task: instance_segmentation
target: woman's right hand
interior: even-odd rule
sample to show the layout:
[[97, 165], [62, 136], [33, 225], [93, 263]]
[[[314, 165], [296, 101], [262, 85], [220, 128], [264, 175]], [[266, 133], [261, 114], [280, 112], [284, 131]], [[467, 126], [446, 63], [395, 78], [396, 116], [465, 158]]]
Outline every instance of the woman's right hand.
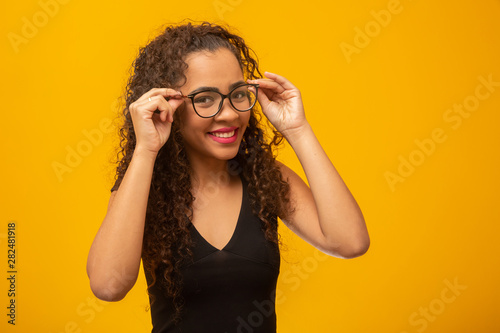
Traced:
[[[156, 154], [166, 142], [170, 135], [174, 112], [184, 101], [182, 94], [178, 91], [168, 88], [152, 88], [129, 106], [129, 110], [132, 119], [136, 140], [136, 150], [141, 149]], [[161, 113], [154, 113], [157, 109]], [[169, 98], [168, 102], [165, 98]]]

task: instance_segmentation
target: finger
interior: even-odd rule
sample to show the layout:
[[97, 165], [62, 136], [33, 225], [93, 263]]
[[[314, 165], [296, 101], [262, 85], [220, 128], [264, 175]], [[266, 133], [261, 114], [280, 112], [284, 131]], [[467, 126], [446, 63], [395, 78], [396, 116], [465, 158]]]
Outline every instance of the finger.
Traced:
[[160, 113], [161, 119], [165, 121], [173, 122], [173, 115], [175, 111], [184, 101], [183, 97], [182, 92], [169, 88], [154, 88], [149, 91], [153, 93], [151, 99], [157, 96], [163, 96], [163, 98], [159, 97], [160, 102], [167, 106], [167, 112], [162, 112], [162, 108], [154, 112]]
[[291, 89], [297, 89], [291, 82], [284, 77], [274, 73], [268, 72], [267, 71], [264, 73], [266, 77], [276, 81], [277, 82], [286, 89], [288, 90]]
[[[131, 104], [130, 109], [136, 109], [143, 106], [147, 105], [147, 111], [152, 112], [159, 114], [161, 113], [155, 106], [158, 101], [156, 96], [162, 96], [166, 97], [161, 99], [166, 100], [165, 99], [181, 97], [182, 93], [173, 89], [169, 88], [152, 88]], [[156, 100], [154, 104], [150, 103], [154, 101], [152, 100]]]
[[[270, 102], [270, 101], [267, 95], [265, 94], [260, 93], [262, 94], [257, 93], [257, 99], [262, 107], [263, 111], [265, 111], [264, 110]], [[254, 87], [250, 87], [249, 89], [251, 89], [254, 93], [256, 92]]]
[[181, 105], [184, 103], [184, 99], [182, 98], [172, 98], [166, 102], [171, 106], [171, 112], [169, 112], [170, 119], [168, 120], [171, 122], [173, 122], [173, 116], [176, 111], [180, 105]]
[[141, 101], [146, 100], [153, 97], [154, 96], [160, 95], [166, 97], [172, 97], [177, 95], [181, 95], [183, 94], [179, 91], [169, 88], [152, 88], [147, 92], [142, 95], [137, 101]]
[[274, 100], [274, 96], [279, 96], [284, 92], [286, 91], [283, 87], [276, 82], [272, 81], [268, 79], [259, 79], [257, 80], [248, 80], [249, 83], [252, 83], [259, 84], [259, 90], [260, 94], [258, 95], [264, 95], [270, 100]]
[[160, 96], [150, 96], [146, 100], [136, 101], [136, 109], [140, 110], [139, 109], [151, 114], [151, 117], [158, 115], [154, 118], [158, 119], [158, 117], [161, 121], [165, 121], [165, 113], [170, 109], [170, 105], [168, 103], [164, 102], [164, 98]]
[[152, 116], [151, 118], [155, 124], [161, 123], [165, 123], [164, 117], [163, 114], [165, 113], [155, 112]]
[[149, 114], [153, 118], [160, 121], [166, 121], [167, 115], [171, 108], [170, 104], [166, 102], [164, 98], [160, 96], [152, 96], [147, 99], [140, 102], [136, 102], [136, 107], [134, 108], [138, 111], [140, 110]]
[[275, 82], [271, 82], [273, 83], [260, 84], [259, 82], [259, 95], [265, 95], [269, 101], [277, 101], [281, 99], [286, 90], [277, 83]]
[[146, 111], [151, 112], [158, 115], [161, 121], [173, 121], [173, 114], [178, 107], [184, 102], [184, 98], [180, 95], [176, 95], [169, 97], [167, 101], [163, 96], [159, 95], [154, 95], [141, 103], [137, 106], [142, 106]]
[[272, 90], [274, 94], [275, 93], [279, 94], [283, 93], [286, 89], [281, 85], [279, 83], [269, 79], [258, 79], [256, 80], [248, 80], [248, 82], [253, 83], [259, 84], [259, 88], [267, 89]]
[[163, 101], [164, 100], [168, 103], [175, 109], [176, 109], [185, 101], [183, 96], [177, 96], [178, 95], [165, 99], [164, 97]]

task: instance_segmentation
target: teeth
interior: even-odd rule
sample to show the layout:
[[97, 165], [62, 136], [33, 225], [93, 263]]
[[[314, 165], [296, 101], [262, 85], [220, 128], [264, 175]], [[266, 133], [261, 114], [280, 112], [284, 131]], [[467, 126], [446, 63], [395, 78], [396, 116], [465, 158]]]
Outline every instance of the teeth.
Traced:
[[228, 138], [234, 136], [235, 132], [234, 130], [230, 132], [212, 132], [211, 134], [217, 137], [224, 138]]

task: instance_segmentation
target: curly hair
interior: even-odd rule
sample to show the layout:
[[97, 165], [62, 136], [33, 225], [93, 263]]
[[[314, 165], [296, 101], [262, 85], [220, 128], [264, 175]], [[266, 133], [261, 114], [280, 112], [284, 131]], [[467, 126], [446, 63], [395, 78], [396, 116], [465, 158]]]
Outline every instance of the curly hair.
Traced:
[[[183, 140], [175, 113], [170, 136], [165, 144], [158, 152], [154, 167], [148, 200], [142, 251], [141, 255], [146, 273], [152, 277], [152, 282], [148, 286], [148, 293], [154, 303], [154, 296], [150, 292], [152, 286], [159, 281], [172, 301], [175, 309], [174, 320], [178, 322], [183, 305], [181, 265], [192, 256], [192, 242], [188, 228], [193, 215], [192, 203], [195, 199], [191, 191], [190, 165], [183, 144]], [[123, 97], [125, 104], [120, 115], [124, 123], [119, 130], [120, 142], [116, 162], [115, 187], [119, 186], [131, 161], [136, 143], [136, 139], [129, 109], [129, 105], [153, 87], [166, 87], [177, 89], [186, 82], [185, 72], [188, 66], [185, 60], [188, 54], [201, 51], [214, 52], [222, 47], [229, 50], [236, 56], [246, 80], [262, 77], [255, 54], [245, 43], [241, 37], [230, 32], [228, 28], [206, 22], [194, 25], [190, 22], [182, 25], [168, 25], [163, 32], [139, 50], [138, 56], [133, 62], [134, 73], [129, 77]], [[263, 116], [257, 104], [251, 111], [249, 122], [236, 156], [227, 163], [248, 182], [248, 192], [253, 212], [261, 219], [266, 239], [282, 247], [281, 237], [278, 232], [277, 217], [285, 217], [289, 212], [289, 185], [283, 178], [276, 160], [275, 150], [283, 140], [282, 135], [267, 121], [266, 125], [272, 130], [266, 133], [261, 122]], [[158, 279], [156, 273], [162, 273], [162, 278]]]

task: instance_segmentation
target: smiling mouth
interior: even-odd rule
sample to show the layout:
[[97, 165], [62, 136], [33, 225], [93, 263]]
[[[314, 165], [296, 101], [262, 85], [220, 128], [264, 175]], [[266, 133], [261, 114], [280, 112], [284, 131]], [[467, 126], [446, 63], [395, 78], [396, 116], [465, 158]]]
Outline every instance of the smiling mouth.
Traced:
[[230, 132], [210, 132], [210, 134], [216, 137], [223, 138], [227, 138], [231, 137], [235, 135], [235, 130], [234, 130]]

